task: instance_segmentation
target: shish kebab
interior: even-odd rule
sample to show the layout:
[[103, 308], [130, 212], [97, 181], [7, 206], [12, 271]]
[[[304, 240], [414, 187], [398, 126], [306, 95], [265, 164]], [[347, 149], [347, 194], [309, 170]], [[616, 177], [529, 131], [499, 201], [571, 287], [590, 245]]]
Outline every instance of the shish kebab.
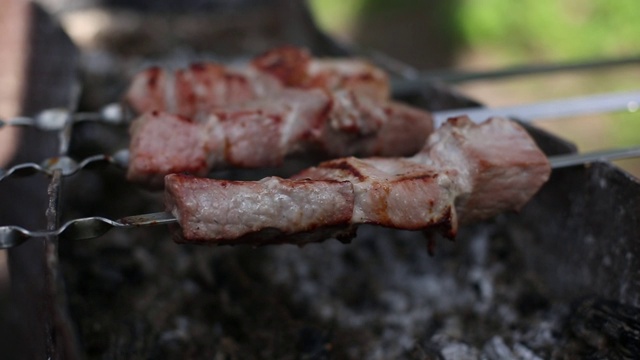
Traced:
[[[31, 231], [18, 226], [0, 226], [0, 249], [9, 248], [19, 245], [29, 239], [35, 237], [58, 236], [65, 239], [88, 239], [101, 236], [112, 228], [124, 228], [175, 224], [179, 220], [170, 212], [160, 212], [129, 216], [115, 220], [102, 217], [88, 217], [68, 221], [56, 230], [41, 230]], [[636, 157], [640, 157], [640, 147], [620, 149], [554, 156], [547, 158], [553, 169], [573, 166], [598, 161], [606, 161]]]
[[330, 158], [346, 156], [410, 156], [420, 150], [430, 132], [452, 116], [467, 115], [479, 122], [491, 116], [508, 116], [523, 113], [535, 118], [615, 110], [640, 102], [640, 93], [611, 94], [499, 109], [464, 109], [431, 113], [389, 100], [389, 83], [384, 71], [361, 59], [313, 59], [306, 50], [284, 46], [264, 53], [242, 67], [227, 67], [216, 64], [198, 64], [174, 71], [154, 67], [136, 75], [126, 95], [127, 102], [142, 115], [132, 123], [127, 178], [152, 187], [162, 187], [165, 174], [183, 172], [204, 176], [212, 169], [231, 167], [263, 167], [279, 165], [291, 154], [316, 152]]
[[[359, 224], [374, 224], [387, 227], [414, 230], [438, 230], [447, 236], [455, 236], [458, 224], [490, 218], [501, 212], [520, 209], [547, 180], [551, 169], [549, 161], [525, 131], [517, 123], [495, 117], [477, 126], [466, 117], [454, 117], [433, 133], [433, 121], [428, 113], [406, 107], [396, 112], [389, 106], [388, 91], [374, 90], [388, 87], [387, 83], [370, 79], [386, 79], [383, 74], [362, 76], [376, 68], [359, 66], [359, 71], [346, 73], [333, 65], [330, 77], [337, 75], [340, 81], [309, 81], [310, 60], [301, 68], [295, 68], [299, 56], [283, 56], [276, 51], [267, 54], [269, 67], [259, 67], [260, 58], [251, 65], [263, 71], [284, 68], [283, 74], [296, 74], [292, 79], [280, 80], [283, 85], [305, 90], [291, 90], [278, 101], [270, 99], [216, 112], [202, 125], [194, 125], [189, 136], [183, 118], [163, 136], [185, 136], [186, 143], [196, 143], [196, 172], [207, 172], [206, 165], [222, 153], [225, 158], [216, 160], [239, 166], [259, 166], [279, 163], [289, 150], [304, 143], [298, 140], [310, 136], [315, 144], [334, 156], [357, 154], [390, 156], [412, 154], [418, 145], [423, 149], [410, 158], [378, 158], [360, 159], [353, 157], [331, 160], [286, 179], [271, 177], [258, 181], [234, 181], [207, 179], [175, 174], [164, 177], [167, 210], [182, 228], [177, 237], [178, 242], [218, 244], [237, 243], [261, 244], [289, 242], [300, 244], [331, 238], [350, 239]], [[210, 127], [218, 128], [228, 119], [243, 119], [231, 127], [242, 124], [234, 137], [216, 138]], [[341, 120], [357, 137], [329, 144], [333, 139], [340, 138]], [[145, 172], [148, 162], [144, 157], [133, 156], [128, 175], [131, 180], [133, 162], [143, 159], [143, 166], [133, 168]], [[246, 149], [255, 140], [264, 142], [250, 153]], [[132, 142], [132, 156], [139, 150], [146, 151], [149, 145], [138, 147]], [[132, 135], [151, 133], [133, 125]], [[368, 147], [346, 148], [360, 142], [369, 140]], [[342, 89], [343, 84], [358, 84], [358, 88]], [[424, 140], [414, 133], [430, 136], [423, 148]], [[303, 104], [300, 109], [291, 109], [290, 103]], [[160, 121], [147, 119], [140, 126]], [[255, 154], [265, 154], [254, 164]], [[391, 123], [393, 131], [383, 131]], [[330, 96], [322, 103], [321, 94]], [[150, 116], [162, 117], [157, 111]], [[361, 132], [369, 126], [370, 133]], [[309, 136], [314, 131], [322, 135]], [[167, 124], [151, 128], [160, 129]], [[176, 149], [175, 154], [186, 150]], [[233, 133], [233, 129], [221, 132]]]
[[[149, 110], [134, 122], [131, 151], [122, 150], [112, 155], [95, 155], [79, 163], [70, 158], [45, 160], [42, 164], [30, 163], [18, 165], [6, 170], [0, 169], [0, 181], [8, 176], [33, 170], [47, 173], [59, 168], [67, 176], [92, 163], [106, 161], [128, 169], [128, 177], [133, 180], [161, 188], [164, 174], [183, 171], [205, 176], [209, 168], [232, 167], [257, 167], [278, 165], [289, 154], [315, 152], [326, 157], [355, 156], [406, 156], [415, 154], [423, 145], [429, 132], [452, 116], [467, 115], [476, 123], [492, 116], [511, 116], [534, 119], [559, 117], [638, 108], [640, 92], [615, 93], [489, 109], [480, 108], [437, 111], [431, 114], [387, 99], [389, 95], [388, 80], [384, 71], [361, 59], [314, 59], [303, 49], [284, 47], [264, 53], [247, 65], [228, 67], [218, 64], [195, 64], [188, 68], [172, 71], [155, 67], [141, 72], [134, 79], [125, 99], [139, 112], [151, 109], [167, 110], [195, 116], [187, 117]], [[116, 124], [127, 121], [119, 104], [106, 105], [99, 113], [85, 113], [69, 114], [65, 109], [49, 109], [32, 118], [21, 117], [4, 121], [0, 118], [0, 125], [31, 125], [43, 130], [61, 130], [68, 122], [99, 121]], [[266, 87], [274, 90], [265, 93]]]
[[[114, 221], [102, 218], [91, 218], [74, 220], [67, 223], [57, 230], [46, 232], [32, 232], [16, 227], [11, 226], [5, 227], [0, 227], [0, 246], [9, 246], [13, 243], [19, 242], [26, 238], [34, 236], [41, 236], [63, 234], [67, 235], [74, 234], [70, 237], [85, 238], [98, 236], [112, 226], [122, 227], [123, 226], [139, 226], [164, 223], [170, 223], [176, 221], [175, 217], [166, 213], [156, 213], [129, 217]], [[621, 101], [626, 104], [636, 100], [638, 96], [635, 92], [621, 95], [606, 95], [588, 99], [587, 102], [594, 98], [596, 104], [595, 110], [619, 109]], [[581, 156], [570, 155], [571, 159], [564, 158], [558, 164], [564, 166], [576, 163], [574, 158]], [[541, 106], [537, 105], [528, 107], [526, 109], [533, 109], [534, 113], [543, 109], [542, 114], [548, 115], [547, 106]], [[604, 157], [618, 156], [621, 154], [614, 153], [610, 154], [596, 154], [594, 159], [588, 160], [601, 159]], [[383, 226], [400, 227], [403, 225], [391, 225], [373, 221]], [[629, 156], [638, 153], [626, 151], [623, 155]], [[583, 102], [579, 100], [570, 103]], [[319, 182], [323, 179], [315, 179]], [[515, 109], [511, 109], [508, 111], [515, 111]], [[559, 104], [552, 104], [558, 107]]]
[[165, 176], [165, 198], [167, 209], [182, 227], [176, 241], [184, 243], [219, 244], [251, 244], [290, 243], [301, 244], [333, 238], [347, 240], [353, 238], [358, 225], [369, 224], [408, 230], [436, 230], [449, 237], [454, 237], [460, 224], [487, 219], [506, 211], [517, 210], [524, 206], [548, 179], [551, 169], [549, 161], [525, 130], [515, 122], [502, 118], [492, 118], [480, 124], [473, 123], [466, 116], [451, 119], [429, 136], [427, 143], [418, 154], [407, 158], [387, 158], [377, 157], [362, 159], [351, 157], [331, 160], [303, 171], [289, 179], [270, 177], [257, 181], [234, 181], [210, 179], [174, 174]]
[[[171, 204], [168, 208], [172, 212], [164, 212], [148, 214], [130, 216], [116, 220], [113, 220], [101, 217], [92, 217], [70, 220], [57, 229], [44, 231], [32, 231], [16, 226], [0, 226], [0, 248], [6, 248], [15, 246], [20, 244], [26, 240], [33, 237], [54, 236], [58, 236], [69, 239], [85, 239], [97, 237], [114, 227], [125, 228], [130, 227], [149, 226], [167, 224], [173, 224], [179, 221], [173, 214], [181, 211], [185, 214], [193, 214], [193, 208], [188, 208], [186, 210], [179, 210], [182, 206], [168, 195], [169, 201], [166, 203]], [[398, 159], [396, 167], [389, 167], [384, 164], [393, 165], [393, 159], [375, 159], [358, 161], [357, 159], [350, 158], [339, 160], [335, 160], [334, 165], [321, 165], [318, 167], [319, 171], [308, 170], [309, 176], [321, 175], [325, 168], [329, 168], [328, 175], [328, 179], [335, 178], [338, 174], [331, 174], [331, 169], [336, 167], [335, 164], [338, 164], [337, 168], [344, 167], [347, 175], [349, 167], [344, 165], [356, 164], [355, 169], [363, 168], [364, 172], [359, 170], [359, 173], [369, 176], [369, 174], [379, 177], [383, 175], [382, 179], [394, 185], [395, 190], [402, 189], [401, 183], [408, 184], [413, 183], [410, 181], [411, 174], [415, 175], [417, 173], [401, 172], [392, 169], [398, 169], [415, 170], [419, 172], [419, 165], [415, 161], [427, 160], [427, 167], [422, 169], [425, 173], [429, 172], [429, 166], [438, 166], [444, 163], [440, 161], [428, 160], [428, 156], [424, 154], [441, 154], [441, 152], [432, 149], [427, 151], [437, 140], [430, 140], [425, 148], [420, 153], [409, 159]], [[623, 149], [593, 152], [594, 153], [572, 154], [551, 157], [548, 159], [552, 168], [558, 168], [583, 164], [595, 161], [605, 161], [640, 156], [640, 148], [635, 148]], [[225, 188], [234, 188], [234, 191], [247, 194], [254, 190], [269, 187], [266, 185], [282, 182], [297, 182], [298, 185], [290, 186], [293, 189], [297, 189], [297, 194], [300, 195], [300, 190], [306, 186], [309, 187], [309, 180], [292, 179], [288, 180], [278, 180], [274, 178], [258, 182], [236, 183], [230, 183], [223, 181], [217, 182], [213, 179], [214, 185], [209, 186], [212, 188], [220, 187]], [[181, 181], [187, 184], [193, 182], [188, 188], [202, 189], [207, 180], [188, 179], [183, 181], [183, 176], [177, 175], [167, 179], [167, 183]], [[455, 124], [463, 125], [468, 128], [475, 129], [480, 135], [493, 135], [490, 133], [479, 131], [479, 129], [488, 129], [492, 126], [479, 125], [478, 127], [474, 127], [465, 120], [454, 120]], [[500, 145], [500, 139], [493, 139], [491, 137], [483, 139], [487, 144], [486, 150], [490, 151], [492, 146], [497, 146], [503, 150], [505, 149], [506, 145]], [[470, 198], [463, 193], [456, 198], [455, 193], [448, 192], [448, 198], [454, 201], [456, 208], [462, 204], [460, 199]], [[496, 190], [499, 183], [493, 183], [496, 186], [488, 186], [492, 184], [490, 181], [479, 187], [474, 187], [471, 191], [481, 191], [475, 195], [483, 195], [481, 189], [484, 188]], [[359, 182], [359, 184], [352, 185], [355, 190], [356, 188], [363, 189], [373, 183], [371, 182], [367, 183], [367, 177], [360, 178], [359, 176], [355, 175]], [[443, 166], [444, 173], [448, 178], [450, 174], [459, 174], [454, 169], [461, 166], [454, 163], [449, 166]], [[435, 132], [431, 137], [433, 139], [445, 139], [445, 135], [438, 135], [445, 131], [450, 131], [454, 124], [451, 125]], [[400, 227], [403, 225], [394, 221], [392, 217], [388, 218], [393, 222], [380, 222], [380, 225], [384, 225], [392, 227]], [[518, 193], [517, 187], [509, 187], [509, 183], [503, 184], [505, 187], [497, 189], [501, 191], [505, 190], [514, 193]], [[510, 124], [509, 127], [520, 128], [516, 123], [502, 119], [492, 121], [506, 124]], [[316, 189], [321, 188], [323, 183], [335, 182], [337, 180], [319, 180], [316, 176]], [[474, 220], [474, 216], [461, 216], [456, 213], [462, 222]], [[531, 174], [518, 166], [516, 162], [517, 175], [521, 175]], [[493, 171], [486, 171], [485, 174], [490, 174], [498, 176], [500, 167], [493, 167]], [[504, 155], [514, 153], [515, 148], [503, 151], [499, 151], [498, 155]], [[533, 186], [526, 186], [524, 191], [533, 191], [536, 182], [532, 182]], [[357, 206], [361, 207], [362, 199], [358, 203], [361, 205], [356, 205], [356, 194], [354, 191], [354, 199], [353, 208]], [[186, 224], [193, 224], [193, 221], [186, 216], [183, 221]], [[435, 183], [426, 181], [427, 189], [432, 189]], [[530, 143], [531, 139], [527, 137], [523, 137], [525, 144]], [[195, 212], [206, 216], [206, 209], [200, 209], [203, 211]], [[219, 238], [216, 240], [211, 241], [225, 243], [224, 238]], [[511, 209], [517, 208], [520, 204], [511, 203]], [[474, 167], [467, 164], [467, 166], [462, 165], [462, 169], [469, 169]], [[485, 211], [485, 216], [489, 215], [496, 210], [495, 208], [491, 211]], [[486, 165], [490, 165], [490, 163], [485, 163], [476, 161], [475, 164]], [[380, 181], [374, 177], [369, 178], [374, 181], [379, 185]], [[453, 178], [457, 181], [462, 180], [464, 185], [464, 177]], [[502, 211], [510, 209], [507, 203], [501, 203], [506, 206]], [[514, 133], [524, 134], [524, 130], [520, 129]], [[539, 153], [532, 157], [534, 159], [544, 155]], [[75, 172], [71, 169], [63, 170], [70, 174]], [[432, 212], [432, 220], [437, 218], [437, 214]], [[481, 201], [476, 209], [481, 209], [483, 202]], [[457, 187], [452, 187], [453, 190], [461, 189], [458, 183]], [[452, 139], [460, 138], [460, 134], [452, 137]], [[243, 216], [249, 217], [251, 214], [245, 212]], [[511, 178], [508, 177], [501, 180], [506, 182]], [[171, 187], [170, 185], [164, 190], [168, 192]], [[456, 223], [451, 223], [451, 229], [455, 229], [454, 224]], [[475, 211], [475, 214], [482, 215], [482, 212]], [[358, 225], [352, 224], [351, 230]], [[482, 138], [475, 138], [476, 141], [481, 141]], [[506, 166], [501, 169], [506, 170], [510, 167]], [[414, 180], [418, 180], [420, 176], [415, 176]], [[304, 195], [297, 197], [304, 200]], [[482, 160], [482, 156], [474, 160]], [[343, 213], [343, 221], [347, 218]], [[411, 228], [416, 228], [415, 222]], [[245, 240], [250, 239], [250, 237], [245, 236]], [[491, 191], [486, 194], [492, 196]], [[444, 221], [441, 225], [448, 225]], [[270, 231], [265, 229], [264, 234]], [[478, 216], [478, 219], [485, 217], [483, 216]], [[361, 222], [365, 217], [360, 217]], [[447, 169], [453, 169], [453, 171], [447, 171]], [[348, 184], [342, 184], [348, 188]], [[195, 190], [192, 194], [198, 194]], [[312, 193], [306, 196], [314, 196]], [[482, 198], [477, 196], [472, 197], [473, 198]], [[351, 206], [347, 203], [347, 209]], [[458, 211], [464, 213], [464, 209]], [[330, 229], [324, 228], [325, 232]], [[435, 223], [431, 224], [437, 228]], [[272, 190], [270, 194], [275, 194]], [[440, 197], [440, 201], [445, 200]], [[308, 218], [307, 216], [307, 224], [309, 224]], [[547, 165], [543, 165], [543, 170], [546, 166]], [[513, 179], [519, 179], [517, 176]], [[280, 188], [286, 189], [286, 186]], [[508, 192], [502, 192], [503, 195]], [[436, 199], [434, 197], [434, 206]], [[527, 202], [524, 199], [522, 203]], [[466, 149], [473, 149], [473, 147], [468, 148]], [[512, 198], [506, 197], [507, 200]], [[479, 150], [483, 150], [481, 146]], [[475, 158], [471, 157], [467, 160]], [[383, 185], [382, 189], [386, 189]], [[467, 200], [466, 204], [470, 204]], [[429, 218], [425, 221], [429, 222]], [[298, 227], [302, 226], [298, 223]], [[442, 226], [438, 227], [442, 230]], [[438, 150], [438, 147], [433, 148]], [[500, 157], [495, 158], [500, 160]], [[482, 185], [482, 182], [477, 182]], [[389, 209], [387, 204], [387, 210]], [[531, 153], [536, 154], [536, 152]]]
[[72, 220], [57, 230], [31, 232], [15, 226], [0, 227], [0, 247], [15, 246], [30, 237], [55, 235], [78, 239], [97, 237], [113, 227], [143, 226], [178, 223], [181, 229], [176, 238], [177, 242], [200, 244], [252, 244], [291, 243], [300, 245], [335, 237], [345, 241], [355, 236], [356, 228], [362, 224], [371, 224], [398, 229], [436, 231], [450, 237], [455, 236], [459, 224], [486, 219], [502, 212], [521, 209], [548, 179], [551, 169], [549, 161], [525, 130], [518, 123], [502, 118], [492, 118], [480, 124], [473, 123], [466, 116], [451, 119], [432, 134], [423, 149], [415, 156], [404, 158], [389, 158], [375, 157], [364, 159], [349, 157], [327, 161], [287, 179], [268, 177], [259, 181], [235, 181], [208, 179], [176, 174], [166, 176], [165, 195], [167, 212], [126, 217], [116, 221], [97, 217]]
[[130, 160], [127, 175], [128, 180], [160, 188], [165, 174], [181, 172], [204, 176], [212, 169], [227, 168], [250, 168], [279, 166], [288, 155], [316, 153], [331, 158], [354, 155], [361, 156], [408, 156], [419, 151], [434, 126], [429, 112], [390, 100], [389, 81], [384, 71], [361, 59], [313, 59], [306, 50], [292, 47], [282, 47], [268, 51], [242, 66], [233, 67], [210, 63], [198, 64], [174, 71], [154, 67], [141, 72], [135, 76], [124, 100], [140, 115], [131, 125]]

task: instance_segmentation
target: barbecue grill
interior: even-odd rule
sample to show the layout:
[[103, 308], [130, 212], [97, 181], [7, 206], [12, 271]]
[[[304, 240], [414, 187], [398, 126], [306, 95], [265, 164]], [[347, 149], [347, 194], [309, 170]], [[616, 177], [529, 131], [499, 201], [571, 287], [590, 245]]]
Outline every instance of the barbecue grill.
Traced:
[[[110, 231], [96, 239], [76, 240], [82, 228], [43, 238], [33, 238], [9, 250], [13, 303], [7, 308], [20, 314], [9, 318], [10, 333], [4, 330], [8, 356], [46, 358], [213, 358], [446, 358], [535, 359], [568, 356], [621, 357], [639, 355], [640, 257], [640, 185], [636, 179], [608, 162], [595, 162], [589, 165], [555, 170], [549, 182], [521, 213], [503, 215], [492, 221], [464, 228], [454, 243], [439, 240], [435, 257], [429, 257], [421, 234], [364, 227], [350, 246], [331, 241], [299, 248], [288, 245], [259, 248], [237, 247], [211, 248], [174, 244], [165, 226]], [[91, 72], [83, 90], [76, 78], [79, 56], [74, 46], [45, 11], [13, 1], [4, 16], [29, 18], [30, 40], [3, 46], [9, 48], [29, 47], [22, 113], [36, 119], [35, 123], [20, 127], [20, 144], [11, 163], [2, 166], [15, 172], [0, 174], [0, 203], [0, 225], [18, 225], [28, 229], [58, 229], [66, 220], [95, 216], [111, 219], [163, 210], [161, 196], [126, 183], [121, 165], [127, 162], [116, 153], [127, 144], [126, 126], [118, 123], [112, 107], [100, 108], [116, 99], [117, 89], [126, 78]], [[293, 1], [273, 2], [286, 5], [293, 24], [273, 28], [281, 19], [266, 23], [274, 38], [262, 39], [258, 51], [283, 41], [307, 46], [317, 55], [347, 55], [349, 51], [318, 31], [304, 8]], [[443, 85], [423, 82], [403, 93], [403, 100], [433, 110], [482, 106]], [[527, 129], [548, 156], [575, 152], [574, 145], [530, 125]], [[70, 122], [66, 112], [41, 112], [58, 107], [71, 112], [104, 110], [98, 121]], [[262, 173], [217, 173], [217, 177], [262, 177]], [[51, 159], [35, 167], [18, 165], [43, 161]], [[120, 69], [136, 65], [115, 64]]]

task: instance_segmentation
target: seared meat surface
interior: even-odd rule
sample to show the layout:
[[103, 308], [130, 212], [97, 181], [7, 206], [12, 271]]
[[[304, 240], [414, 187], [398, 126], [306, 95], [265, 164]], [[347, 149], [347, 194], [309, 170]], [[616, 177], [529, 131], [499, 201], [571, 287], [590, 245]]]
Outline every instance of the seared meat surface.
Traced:
[[152, 67], [137, 74], [133, 79], [125, 97], [126, 101], [136, 113], [141, 114], [150, 111], [161, 111], [188, 117], [196, 117], [217, 107], [237, 104], [262, 97], [283, 90], [283, 84], [276, 78], [269, 74], [258, 71], [252, 67], [240, 68], [234, 68], [212, 63], [197, 63], [183, 69], [172, 71], [158, 67]]
[[[448, 236], [455, 236], [458, 224], [490, 218], [501, 212], [520, 209], [547, 180], [551, 170], [547, 159], [522, 127], [509, 120], [495, 117], [479, 125], [464, 117], [452, 119], [430, 136], [427, 143], [420, 153], [410, 158], [374, 158], [366, 159], [348, 158], [332, 160], [306, 170], [288, 180], [272, 177], [256, 182], [231, 182], [221, 180], [192, 178], [182, 175], [170, 175], [165, 178], [165, 191], [168, 209], [177, 219], [182, 228], [181, 241], [216, 244], [240, 241], [258, 244], [287, 241], [297, 243], [322, 240], [336, 233], [344, 239], [360, 224], [374, 224], [387, 227], [414, 230], [438, 229]], [[321, 237], [313, 233], [312, 228], [323, 229]], [[326, 219], [326, 223], [319, 223], [319, 219]]]
[[[208, 161], [207, 150], [215, 146], [213, 142], [215, 133], [211, 127], [206, 124], [197, 123], [188, 118], [177, 115], [155, 112], [145, 114], [132, 123], [130, 130], [132, 136], [130, 146], [130, 156], [127, 175], [128, 180], [146, 184], [150, 187], [161, 187], [164, 179], [158, 174], [166, 174], [178, 172], [186, 172], [196, 175], [204, 176], [208, 170]], [[136, 136], [136, 134], [145, 134], [145, 136]]]
[[312, 152], [322, 154], [327, 157], [357, 156], [403, 156], [415, 154], [423, 145], [433, 126], [431, 116], [426, 112], [391, 101], [380, 102], [347, 90], [330, 94], [320, 89], [285, 89], [272, 96], [214, 110], [205, 118], [197, 120], [161, 112], [146, 113], [134, 121], [131, 127], [130, 160], [127, 176], [128, 180], [156, 187], [160, 187], [165, 174], [184, 172], [202, 176], [210, 170], [229, 167], [254, 168], [280, 165], [288, 155]]
[[[320, 181], [282, 179], [277, 177], [271, 177], [252, 182], [232, 181], [210, 181], [210, 179], [186, 177], [182, 175], [170, 175], [171, 179], [170, 185], [172, 193], [182, 195], [166, 197], [170, 207], [194, 209], [188, 216], [189, 227], [184, 227], [183, 236], [191, 242], [199, 242], [208, 243], [211, 239], [211, 231], [225, 234], [225, 238], [235, 243], [256, 243], [285, 242], [286, 235], [299, 234], [295, 241], [302, 242], [317, 241], [347, 232], [353, 211], [354, 200], [353, 185], [347, 181], [320, 180]], [[202, 197], [202, 193], [210, 194], [207, 198]]]
[[428, 163], [420, 164], [409, 159], [397, 158], [377, 158], [361, 159], [351, 157], [325, 162], [316, 167], [308, 169], [294, 176], [293, 179], [330, 180], [346, 180], [353, 184], [354, 198], [354, 211], [350, 221], [355, 224], [372, 224], [401, 229], [418, 230], [433, 226], [437, 224], [455, 222], [452, 201], [457, 192], [456, 185], [452, 180], [453, 173], [447, 169], [440, 169]]
[[347, 90], [381, 101], [389, 99], [389, 82], [385, 72], [364, 60], [356, 59], [313, 59], [306, 50], [292, 47], [280, 47], [264, 53], [243, 66], [229, 66], [213, 63], [198, 63], [175, 71], [154, 67], [142, 71], [134, 77], [125, 97], [126, 101], [138, 115], [150, 111], [160, 111], [188, 117], [197, 117], [219, 107], [237, 104], [273, 95], [285, 88], [309, 89], [318, 88], [328, 91]]

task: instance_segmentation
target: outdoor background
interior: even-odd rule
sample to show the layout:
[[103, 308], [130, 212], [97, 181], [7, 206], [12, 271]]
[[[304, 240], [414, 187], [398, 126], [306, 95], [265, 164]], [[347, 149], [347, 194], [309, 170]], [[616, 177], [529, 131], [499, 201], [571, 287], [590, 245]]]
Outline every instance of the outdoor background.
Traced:
[[[493, 70], [520, 65], [574, 62], [640, 56], [640, 3], [636, 0], [451, 0], [447, 1], [425, 0], [310, 0], [311, 7], [322, 28], [344, 41], [383, 51], [420, 69]], [[617, 91], [640, 89], [640, 63], [595, 70], [513, 77], [506, 80], [476, 81], [455, 85], [460, 91], [490, 106], [509, 105], [541, 100]], [[578, 118], [535, 122], [540, 126], [573, 141], [584, 151], [622, 146], [640, 145], [640, 111], [615, 114], [584, 116]], [[616, 163], [640, 177], [640, 160], [624, 160]]]

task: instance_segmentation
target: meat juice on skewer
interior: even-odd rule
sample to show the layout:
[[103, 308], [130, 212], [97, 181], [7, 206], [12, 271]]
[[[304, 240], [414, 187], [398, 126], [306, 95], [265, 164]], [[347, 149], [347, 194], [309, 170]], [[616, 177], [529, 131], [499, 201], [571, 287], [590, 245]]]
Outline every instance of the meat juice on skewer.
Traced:
[[361, 224], [373, 224], [397, 229], [420, 230], [436, 229], [448, 236], [455, 236], [459, 224], [486, 219], [505, 211], [518, 210], [536, 193], [549, 177], [551, 168], [548, 160], [521, 126], [507, 119], [493, 118], [479, 125], [473, 123], [466, 117], [452, 118], [432, 134], [423, 149], [413, 157], [356, 159], [352, 157], [332, 160], [306, 170], [289, 179], [269, 177], [259, 181], [231, 181], [198, 178], [175, 174], [166, 176], [165, 194], [168, 211], [176, 217], [181, 228], [177, 241], [188, 243], [221, 244], [250, 244], [289, 243], [302, 244], [331, 238], [348, 239], [354, 236], [356, 227]]

